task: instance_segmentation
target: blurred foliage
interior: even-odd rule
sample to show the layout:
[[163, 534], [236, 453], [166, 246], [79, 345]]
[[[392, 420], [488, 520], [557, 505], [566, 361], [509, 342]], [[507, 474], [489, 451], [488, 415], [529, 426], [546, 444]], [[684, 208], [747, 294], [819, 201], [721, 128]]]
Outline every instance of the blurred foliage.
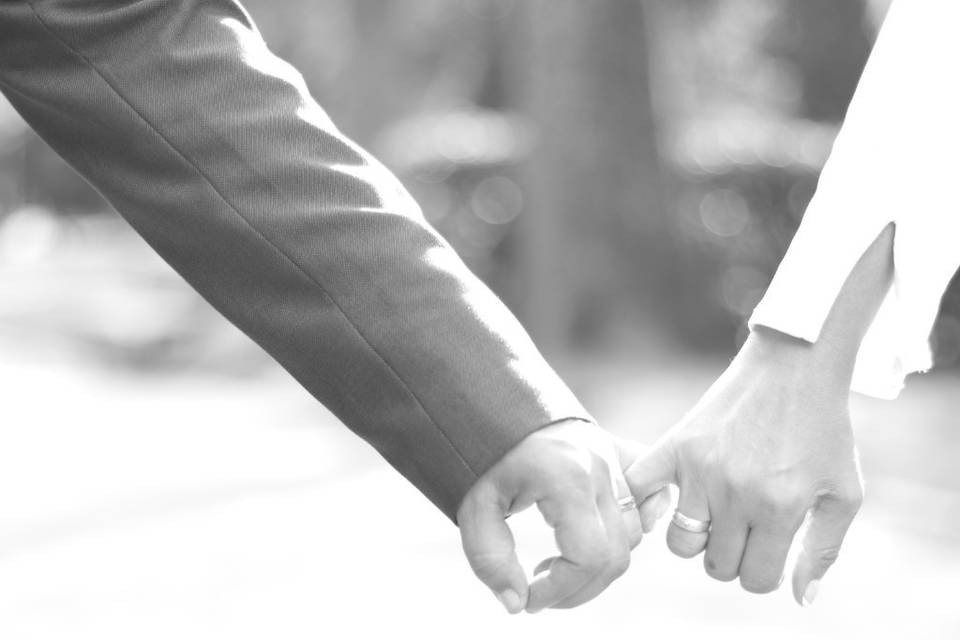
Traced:
[[[272, 49], [301, 69], [314, 95], [340, 126], [397, 172], [422, 206], [426, 216], [521, 317], [547, 351], [615, 343], [628, 334], [657, 335], [700, 349], [731, 350], [743, 333], [744, 321], [765, 288], [802, 215], [869, 51], [884, 0], [646, 0], [642, 2], [549, 0], [421, 0], [400, 3], [383, 0], [248, 0], [247, 5]], [[0, 217], [32, 206], [71, 216], [105, 212], [108, 206], [26, 128], [6, 104], [0, 104]], [[947, 296], [937, 330], [938, 364], [949, 365], [960, 359], [960, 293], [955, 285]]]

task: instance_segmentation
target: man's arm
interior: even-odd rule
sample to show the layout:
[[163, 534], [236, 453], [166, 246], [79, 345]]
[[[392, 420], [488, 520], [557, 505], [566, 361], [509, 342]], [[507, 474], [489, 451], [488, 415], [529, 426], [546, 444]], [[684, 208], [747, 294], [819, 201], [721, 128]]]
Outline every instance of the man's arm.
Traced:
[[228, 0], [89, 3], [42, 0], [0, 3], [0, 88], [33, 128], [103, 194], [160, 255], [223, 314], [255, 340], [343, 422], [367, 440], [451, 518], [473, 481], [526, 436], [551, 422], [589, 416], [538, 353], [514, 318], [424, 220], [416, 204], [387, 169], [338, 131], [307, 91], [300, 74], [270, 52], [241, 6]]
[[[478, 575], [512, 611], [578, 604], [595, 596], [621, 573], [640, 534], [640, 515], [617, 510], [615, 489], [628, 496], [615, 449], [537, 351], [516, 320], [424, 220], [415, 202], [384, 167], [338, 131], [308, 93], [300, 74], [269, 51], [243, 8], [231, 0], [141, 0], [137, 2], [81, 3], [64, 0], [11, 0], [0, 3], [0, 89], [36, 131], [115, 206], [145, 240], [218, 310], [255, 340], [350, 428], [367, 440], [452, 520], [459, 510], [466, 552]], [[535, 501], [563, 540], [555, 567], [531, 586], [503, 541], [505, 513]]]

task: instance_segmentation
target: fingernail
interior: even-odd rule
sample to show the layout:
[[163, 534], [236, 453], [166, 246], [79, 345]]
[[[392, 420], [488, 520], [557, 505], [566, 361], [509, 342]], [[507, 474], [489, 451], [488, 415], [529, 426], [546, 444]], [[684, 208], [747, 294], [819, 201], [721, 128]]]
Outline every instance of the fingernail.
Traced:
[[515, 614], [520, 612], [523, 607], [519, 594], [515, 591], [511, 589], [507, 589], [497, 594], [497, 598], [510, 614]]
[[802, 600], [803, 606], [811, 606], [817, 596], [820, 584], [820, 580], [813, 580], [808, 583], [803, 595]]
[[534, 569], [533, 573], [534, 577], [535, 577], [549, 570], [552, 566], [553, 558], [548, 558], [537, 565]]

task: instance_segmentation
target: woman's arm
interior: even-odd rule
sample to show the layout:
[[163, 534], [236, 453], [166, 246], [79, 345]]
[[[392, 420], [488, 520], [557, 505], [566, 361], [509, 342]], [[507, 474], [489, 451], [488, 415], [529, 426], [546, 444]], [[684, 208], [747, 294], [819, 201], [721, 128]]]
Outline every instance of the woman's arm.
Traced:
[[955, 188], [958, 165], [956, 149], [960, 142], [960, 89], [955, 81], [960, 50], [954, 31], [960, 20], [960, 4], [947, 0], [895, 0], [881, 31], [804, 218], [765, 295], [750, 319], [751, 327], [761, 325], [816, 343], [840, 290], [858, 259], [883, 229], [892, 223], [897, 227], [892, 251], [894, 283], [862, 342], [852, 382], [854, 390], [879, 397], [894, 398], [900, 391], [907, 374], [931, 367], [929, 338], [943, 292], [960, 264], [956, 238], [960, 237], [960, 207]]
[[667, 541], [677, 554], [689, 557], [705, 550], [705, 571], [719, 580], [739, 579], [746, 590], [764, 592], [778, 588], [791, 540], [809, 511], [814, 515], [792, 578], [795, 598], [806, 605], [814, 600], [821, 577], [833, 562], [862, 495], [848, 408], [849, 388], [889, 397], [897, 395], [907, 374], [930, 367], [928, 339], [942, 293], [960, 263], [960, 213], [955, 190], [956, 149], [960, 142], [960, 95], [955, 78], [960, 49], [954, 30], [960, 22], [960, 4], [947, 0], [899, 0], [894, 3], [861, 80], [814, 197], [768, 291], [750, 319], [751, 334], [733, 362], [691, 412], [647, 456], [628, 469], [627, 478], [638, 500], [668, 482], [680, 485], [680, 513], [712, 523], [709, 534], [688, 532], [673, 523]]
[[819, 581], [836, 557], [846, 531], [860, 505], [862, 490], [847, 404], [848, 391], [860, 343], [891, 284], [894, 229], [888, 225], [857, 262], [838, 295], [817, 342], [812, 343], [757, 325], [729, 367], [685, 418], [658, 442], [651, 454], [635, 463], [625, 475], [638, 499], [668, 483], [680, 485], [679, 512], [700, 520], [712, 520], [710, 533], [691, 533], [671, 523], [667, 543], [678, 556], [691, 557], [705, 550], [705, 569], [710, 576], [723, 581], [739, 578], [744, 589], [762, 594], [779, 587], [792, 538], [809, 508], [815, 510], [793, 578], [797, 601], [812, 603]]

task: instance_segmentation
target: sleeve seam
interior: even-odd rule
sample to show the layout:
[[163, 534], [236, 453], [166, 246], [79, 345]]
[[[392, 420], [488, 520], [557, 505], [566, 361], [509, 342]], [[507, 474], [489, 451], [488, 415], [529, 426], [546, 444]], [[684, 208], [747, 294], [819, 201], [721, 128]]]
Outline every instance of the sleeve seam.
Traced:
[[466, 469], [475, 481], [479, 475], [467, 461], [427, 410], [422, 401], [385, 357], [375, 348], [345, 312], [338, 302], [323, 286], [318, 280], [267, 237], [242, 214], [234, 204], [230, 202], [196, 163], [176, 146], [161, 132], [132, 104], [121, 93], [98, 67], [74, 46], [67, 42], [46, 23], [31, 0], [28, 4], [40, 24], [51, 36], [84, 62], [104, 83], [124, 105], [128, 108], [171, 150], [187, 164], [231, 211], [250, 229], [298, 272], [302, 276], [315, 285], [330, 301], [367, 348], [371, 350], [397, 380], [403, 389], [407, 392]]

